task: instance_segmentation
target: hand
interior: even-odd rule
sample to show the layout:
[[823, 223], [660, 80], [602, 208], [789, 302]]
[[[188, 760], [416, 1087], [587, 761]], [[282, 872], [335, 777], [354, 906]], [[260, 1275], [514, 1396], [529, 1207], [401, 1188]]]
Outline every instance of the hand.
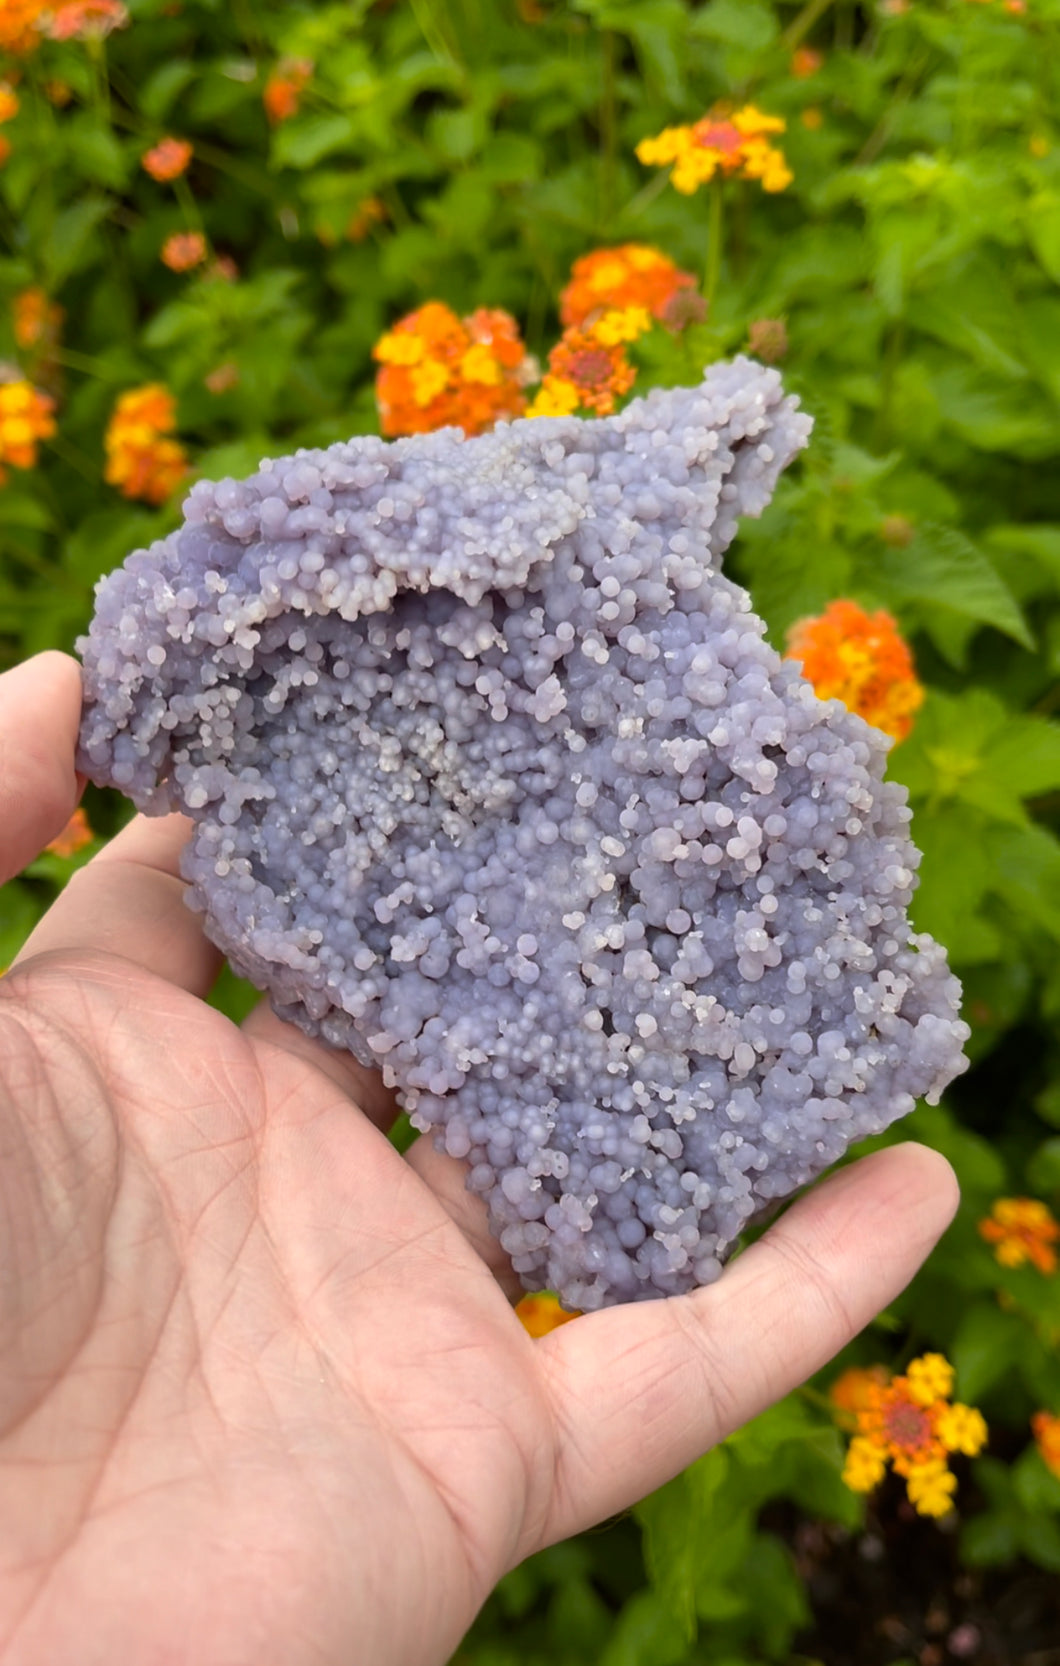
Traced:
[[[421, 1139], [403, 1158], [384, 1137], [397, 1108], [374, 1075], [278, 1021], [263, 1003], [240, 1028], [203, 1003], [219, 964], [183, 900], [176, 866], [186, 822], [137, 819], [71, 881], [0, 985], [0, 1654], [3, 1666], [171, 1666], [442, 1666], [499, 1576], [528, 1554], [630, 1505], [819, 1367], [906, 1284], [953, 1214], [956, 1183], [939, 1155], [909, 1144], [851, 1165], [806, 1195], [711, 1287], [687, 1296], [599, 1312], [532, 1343], [511, 1310], [519, 1288], [456, 1164]], [[63, 825], [78, 797], [73, 758], [81, 692], [75, 663], [48, 653], [0, 678], [0, 868], [14, 873]]]

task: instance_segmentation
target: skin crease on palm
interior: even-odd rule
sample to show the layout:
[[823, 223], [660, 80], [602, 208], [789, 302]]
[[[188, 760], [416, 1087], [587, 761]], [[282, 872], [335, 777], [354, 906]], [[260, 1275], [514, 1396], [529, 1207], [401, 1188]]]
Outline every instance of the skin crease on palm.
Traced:
[[[240, 1028], [203, 1003], [219, 964], [184, 902], [177, 867], [185, 822], [138, 819], [76, 876], [0, 983], [0, 1663], [15, 1666], [443, 1666], [498, 1577], [527, 1555], [629, 1506], [824, 1363], [907, 1283], [951, 1218], [957, 1192], [941, 1156], [909, 1143], [856, 1162], [808, 1192], [711, 1287], [687, 1296], [604, 1310], [532, 1342], [511, 1310], [520, 1290], [455, 1162], [422, 1140], [401, 1157], [384, 1136], [397, 1108], [376, 1077], [258, 1008]], [[77, 665], [47, 653], [0, 677], [0, 868], [10, 877], [59, 831], [78, 800], [74, 752], [81, 700]]]

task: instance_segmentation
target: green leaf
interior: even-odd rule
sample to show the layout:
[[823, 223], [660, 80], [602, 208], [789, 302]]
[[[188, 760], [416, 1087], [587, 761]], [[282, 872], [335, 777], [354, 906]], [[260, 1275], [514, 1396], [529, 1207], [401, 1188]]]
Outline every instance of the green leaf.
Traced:
[[780, 32], [773, 9], [761, 0], [710, 0], [710, 3], [694, 12], [688, 25], [690, 34], [717, 40], [755, 52], [760, 52], [772, 45]]
[[949, 1349], [949, 1357], [956, 1370], [957, 1390], [961, 1400], [973, 1404], [1017, 1363], [1026, 1341], [1027, 1333], [1025, 1323], [1017, 1316], [1003, 1311], [992, 1298], [973, 1302], [963, 1314], [955, 1337]]
[[1000, 452], [1032, 460], [1054, 455], [1057, 448], [1057, 418], [1054, 405], [1042, 391], [1022, 384], [998, 383], [973, 364], [951, 358], [933, 377], [940, 411], [953, 432], [976, 449]]
[[83, 178], [93, 183], [119, 190], [126, 184], [130, 169], [124, 151], [111, 130], [98, 124], [94, 119], [87, 119], [72, 123], [66, 135], [68, 166]]
[[1060, 942], [1060, 843], [1042, 826], [1029, 826], [1023, 829], [993, 833], [990, 842], [990, 850], [995, 869], [997, 888], [1006, 901], [1029, 921]]
[[352, 116], [333, 113], [302, 117], [283, 124], [275, 134], [273, 142], [273, 157], [278, 164], [304, 170], [313, 167], [325, 157], [351, 145], [354, 139], [356, 128]]
[[934, 523], [923, 524], [907, 547], [887, 550], [876, 571], [878, 585], [897, 600], [910, 599], [935, 603], [967, 618], [994, 626], [1030, 650], [1035, 644], [1018, 604], [987, 555], [959, 530]]
[[1035, 560], [1056, 583], [1060, 586], [1060, 526], [1001, 524], [988, 529], [984, 541], [997, 548], [999, 561], [1003, 568], [1005, 551], [1014, 551], [1027, 554]]
[[1060, 1194], [1060, 1138], [1053, 1138], [1042, 1143], [1027, 1164], [1025, 1172], [1027, 1185], [1032, 1191], [1048, 1195], [1052, 1193]]
[[1034, 252], [1047, 274], [1056, 282], [1060, 283], [1060, 195], [1051, 191], [1038, 193], [1027, 205], [1026, 227], [1028, 239]]
[[990, 371], [1014, 380], [1026, 379], [1030, 373], [1021, 355], [1019, 312], [1002, 271], [996, 263], [980, 258], [970, 260], [953, 270], [948, 284], [935, 285], [911, 298], [906, 309], [906, 318], [913, 326], [937, 338]]
[[30, 891], [15, 879], [0, 887], [0, 973], [8, 967], [37, 923], [40, 910]]
[[48, 235], [44, 238], [41, 249], [41, 257], [46, 286], [51, 291], [57, 290], [70, 274], [78, 270], [89, 250], [92, 234], [109, 213], [111, 205], [106, 197], [88, 196], [61, 211], [55, 218]]
[[1031, 1445], [1026, 1448], [1012, 1467], [1012, 1478], [1015, 1495], [1024, 1508], [1032, 1512], [1060, 1515], [1060, 1480], [1047, 1467], [1036, 1446]]
[[156, 121], [162, 121], [177, 98], [196, 76], [196, 67], [189, 59], [177, 59], [162, 64], [149, 76], [140, 91], [140, 106], [143, 114]]
[[599, 1666], [682, 1666], [687, 1659], [687, 1634], [664, 1599], [654, 1590], [636, 1592], [623, 1606], [615, 1621], [613, 1631], [599, 1659]]
[[1060, 1528], [1054, 1518], [1040, 1514], [1029, 1514], [1019, 1523], [1018, 1536], [1022, 1549], [1029, 1559], [1049, 1572], [1060, 1573]]
[[962, 1559], [972, 1566], [1002, 1565], [1014, 1559], [1020, 1548], [1020, 1517], [1013, 1512], [986, 1512], [973, 1518], [964, 1524], [960, 1539]]
[[682, 1474], [637, 1506], [634, 1513], [643, 1527], [645, 1560], [652, 1586], [669, 1609], [686, 1639], [690, 1641], [697, 1631], [697, 1614], [708, 1576], [711, 1588], [722, 1585], [726, 1571], [738, 1562], [750, 1532], [749, 1509], [742, 1519], [734, 1515], [731, 1493], [726, 1487], [732, 1460], [721, 1445], [704, 1456]]

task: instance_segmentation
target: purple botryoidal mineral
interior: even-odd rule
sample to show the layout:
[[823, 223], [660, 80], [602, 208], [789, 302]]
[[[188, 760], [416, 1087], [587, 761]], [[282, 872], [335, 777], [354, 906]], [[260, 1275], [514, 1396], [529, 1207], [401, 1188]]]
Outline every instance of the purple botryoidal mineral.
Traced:
[[236, 970], [268, 990], [279, 1014], [383, 1071], [418, 1126], [461, 1160], [526, 1288], [551, 1287], [580, 1309], [680, 1292], [713, 1280], [742, 1228], [963, 1069], [959, 987], [935, 941], [912, 933], [906, 917], [917, 862], [903, 789], [882, 781], [888, 740], [836, 701], [825, 702], [768, 644], [746, 594], [717, 571], [741, 513], [758, 514], [811, 427], [772, 371], [741, 358], [712, 368], [699, 388], [654, 392], [609, 420], [523, 419], [470, 441], [453, 429], [388, 444], [370, 437], [265, 463], [250, 480], [197, 483], [186, 502], [186, 524], [103, 580], [83, 652], [87, 692], [79, 766], [150, 813], [182, 809], [196, 825], [183, 862], [191, 903]]

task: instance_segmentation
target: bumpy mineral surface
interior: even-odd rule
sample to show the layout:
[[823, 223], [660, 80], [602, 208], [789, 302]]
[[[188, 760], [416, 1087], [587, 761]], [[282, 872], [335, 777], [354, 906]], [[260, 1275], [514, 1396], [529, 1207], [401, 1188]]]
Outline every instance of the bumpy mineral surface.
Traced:
[[681, 1292], [713, 1279], [742, 1228], [962, 1069], [959, 989], [936, 942], [912, 934], [906, 917], [917, 862], [903, 790], [882, 781], [888, 742], [836, 702], [825, 703], [767, 643], [746, 595], [717, 571], [741, 513], [758, 513], [810, 427], [771, 371], [743, 358], [712, 368], [699, 388], [655, 392], [610, 420], [522, 420], [470, 441], [453, 429], [390, 444], [369, 437], [264, 463], [253, 478], [195, 485], [183, 527], [104, 579], [83, 653], [87, 690], [79, 763], [96, 782], [117, 785], [148, 813], [181, 808], [195, 823], [184, 866], [191, 902], [236, 969], [269, 991], [279, 1014], [385, 1071], [417, 1125], [468, 1166], [468, 1185], [487, 1199], [493, 1228], [528, 1289], [550, 1286], [579, 1308]]

